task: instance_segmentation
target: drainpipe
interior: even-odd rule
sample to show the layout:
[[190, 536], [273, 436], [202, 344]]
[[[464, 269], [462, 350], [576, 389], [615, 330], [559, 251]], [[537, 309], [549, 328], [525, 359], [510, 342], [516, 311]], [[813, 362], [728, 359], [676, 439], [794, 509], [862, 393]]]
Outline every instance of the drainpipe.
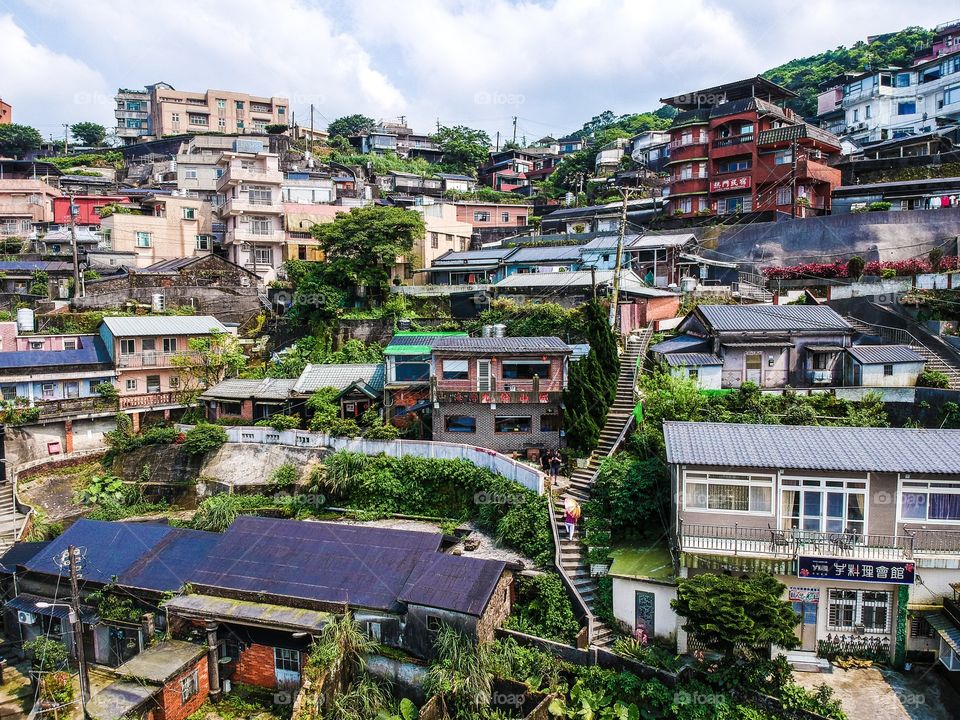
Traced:
[[214, 621], [206, 625], [208, 653], [209, 696], [212, 698], [219, 698], [221, 691], [219, 675], [217, 625]]

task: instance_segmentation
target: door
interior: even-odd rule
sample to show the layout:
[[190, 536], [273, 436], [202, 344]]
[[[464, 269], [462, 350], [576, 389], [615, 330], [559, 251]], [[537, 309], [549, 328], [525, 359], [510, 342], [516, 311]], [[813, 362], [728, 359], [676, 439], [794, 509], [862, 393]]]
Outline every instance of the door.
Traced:
[[761, 353], [748, 353], [745, 357], [745, 381], [754, 383], [759, 386], [762, 386], [762, 369], [763, 357]]
[[796, 628], [797, 637], [800, 639], [800, 650], [815, 652], [817, 649], [817, 612], [818, 604], [807, 601], [794, 601], [792, 605], [799, 618], [799, 623]]
[[69, 399], [72, 398], [79, 398], [79, 381], [68, 381], [64, 383], [65, 393], [65, 397]]
[[483, 392], [492, 390], [491, 368], [491, 364], [489, 359], [477, 359], [477, 373], [478, 391]]
[[655, 632], [655, 597], [654, 593], [645, 591], [635, 591], [635, 637], [642, 642], [652, 640]]
[[156, 364], [156, 338], [142, 338], [142, 346], [143, 366], [152, 366]]

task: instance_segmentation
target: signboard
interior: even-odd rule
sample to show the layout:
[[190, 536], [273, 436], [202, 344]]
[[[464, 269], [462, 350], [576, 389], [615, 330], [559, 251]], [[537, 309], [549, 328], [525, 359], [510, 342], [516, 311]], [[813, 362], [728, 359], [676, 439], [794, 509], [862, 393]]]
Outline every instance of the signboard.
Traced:
[[915, 575], [915, 565], [911, 562], [826, 558], [799, 556], [798, 561], [798, 577], [806, 579], [821, 579], [840, 580], [852, 582], [874, 582], [910, 585], [914, 583]]
[[813, 604], [819, 604], [820, 591], [818, 588], [796, 587], [791, 586], [789, 589], [789, 600], [792, 602], [803, 602]]
[[752, 177], [749, 175], [743, 176], [711, 180], [710, 188], [711, 192], [720, 192], [750, 188], [752, 184]]

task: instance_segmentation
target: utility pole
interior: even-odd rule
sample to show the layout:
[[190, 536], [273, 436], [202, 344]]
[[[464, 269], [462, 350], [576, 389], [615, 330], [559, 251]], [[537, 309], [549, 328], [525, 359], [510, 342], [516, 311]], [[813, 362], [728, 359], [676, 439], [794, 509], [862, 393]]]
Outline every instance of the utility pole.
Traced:
[[590, 266], [591, 278], [591, 283], [593, 301], [597, 299], [596, 284], [596, 268], [595, 264]]
[[515, 146], [516, 142], [517, 130], [517, 116], [513, 116], [512, 120], [513, 124], [513, 129], [512, 142]]
[[80, 282], [79, 257], [75, 223], [75, 209], [73, 192], [68, 195], [69, 205], [69, 220], [72, 250], [74, 289], [74, 300], [78, 297], [81, 289]]
[[499, 129], [496, 133], [496, 151], [499, 152], [500, 146], [500, 133]]
[[64, 155], [67, 156], [68, 152], [69, 124], [65, 123], [63, 124], [64, 130]]
[[90, 684], [84, 650], [78, 581], [82, 574], [79, 562], [81, 550], [71, 544], [68, 548], [68, 558], [71, 588], [71, 606], [74, 617], [75, 646], [78, 660], [81, 690], [81, 706], [83, 710], [84, 717], [86, 717], [86, 704], [90, 697]]
[[310, 135], [307, 146], [308, 148], [308, 153], [312, 156], [312, 149], [314, 134], [314, 106], [312, 102], [310, 105]]
[[620, 286], [620, 277], [622, 265], [622, 258], [624, 241], [627, 223], [627, 202], [629, 195], [629, 189], [622, 187], [618, 189], [622, 197], [622, 206], [620, 223], [616, 253], [609, 321], [611, 328], [615, 328], [617, 319], [618, 305]]

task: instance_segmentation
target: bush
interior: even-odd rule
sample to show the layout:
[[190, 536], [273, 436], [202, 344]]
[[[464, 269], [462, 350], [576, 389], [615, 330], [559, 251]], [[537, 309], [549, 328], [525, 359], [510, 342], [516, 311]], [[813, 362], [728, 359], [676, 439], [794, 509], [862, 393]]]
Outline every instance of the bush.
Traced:
[[228, 439], [227, 433], [222, 427], [206, 423], [201, 423], [187, 431], [184, 441], [183, 446], [188, 453], [194, 455], [204, 455], [221, 447]]
[[31, 657], [31, 667], [35, 670], [42, 672], [55, 672], [64, 669], [67, 665], [69, 655], [66, 646], [61, 642], [40, 635], [35, 639], [23, 643], [23, 648]]
[[239, 426], [249, 426], [252, 421], [243, 418], [239, 416], [228, 416], [221, 416], [216, 419], [215, 424], [226, 427]]
[[98, 384], [95, 388], [95, 392], [105, 399], [116, 399], [119, 393], [116, 387], [110, 382], [105, 381]]
[[920, 387], [938, 388], [945, 389], [949, 388], [950, 382], [949, 375], [940, 371], [926, 369], [918, 375], [916, 385]]
[[395, 426], [388, 424], [372, 425], [364, 431], [362, 435], [365, 439], [376, 440], [392, 440], [399, 437], [399, 430]]
[[879, 211], [888, 211], [892, 208], [892, 203], [887, 201], [876, 201], [870, 203], [868, 207], [868, 211], [874, 212]]
[[345, 419], [336, 418], [328, 424], [322, 431], [327, 433], [332, 436], [337, 437], [358, 437], [361, 433], [361, 429], [355, 420], [349, 418]]
[[299, 480], [299, 473], [296, 468], [292, 463], [284, 463], [277, 467], [271, 474], [269, 481], [269, 486], [272, 491], [276, 492], [290, 488], [297, 484]]
[[260, 420], [255, 423], [256, 426], [268, 426], [279, 432], [291, 429], [296, 429], [300, 427], [300, 415], [289, 415], [278, 413], [264, 419]]
[[552, 571], [531, 577], [517, 576], [516, 580], [517, 592], [517, 600], [513, 607], [513, 611], [506, 623], [507, 627], [529, 634], [561, 642], [573, 643], [580, 628], [559, 575]]

